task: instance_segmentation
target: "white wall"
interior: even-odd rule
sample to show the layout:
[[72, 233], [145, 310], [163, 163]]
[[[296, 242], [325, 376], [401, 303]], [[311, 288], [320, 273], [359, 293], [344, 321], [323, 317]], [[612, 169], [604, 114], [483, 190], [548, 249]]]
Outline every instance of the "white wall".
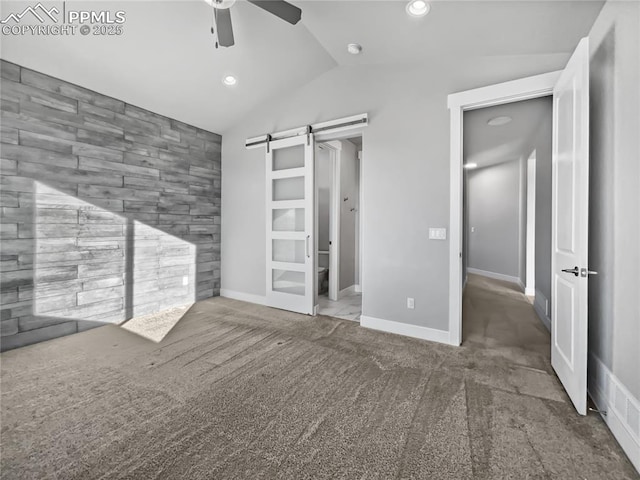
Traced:
[[[363, 315], [442, 330], [448, 329], [448, 241], [428, 241], [428, 227], [448, 227], [449, 208], [449, 114], [446, 104], [447, 94], [557, 69], [566, 64], [567, 56], [537, 56], [535, 62], [529, 57], [495, 57], [469, 58], [462, 62], [434, 58], [429, 67], [342, 67], [334, 69], [300, 89], [260, 107], [236, 127], [223, 133], [222, 272], [223, 289], [261, 296], [265, 295], [265, 218], [264, 195], [265, 182], [264, 153], [261, 149], [245, 150], [245, 138], [270, 132], [364, 112], [370, 114], [370, 125], [363, 132], [362, 186], [363, 190], [362, 233], [364, 244], [362, 273]], [[406, 309], [406, 297], [415, 297], [415, 309]]]
[[468, 208], [468, 268], [499, 274], [514, 278], [519, 277], [520, 269], [521, 179], [520, 159], [473, 170], [468, 171], [468, 190], [467, 194]]
[[356, 222], [357, 216], [356, 211], [359, 207], [358, 164], [357, 151], [355, 145], [347, 140], [341, 141], [342, 147], [340, 154], [341, 159], [340, 200], [340, 266], [339, 289], [342, 290], [356, 284]]

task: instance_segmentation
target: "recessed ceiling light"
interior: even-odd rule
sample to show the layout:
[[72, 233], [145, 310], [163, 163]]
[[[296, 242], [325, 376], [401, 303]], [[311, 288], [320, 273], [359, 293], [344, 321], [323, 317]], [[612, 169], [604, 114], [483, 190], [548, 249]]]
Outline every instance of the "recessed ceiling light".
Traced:
[[491, 126], [501, 126], [509, 123], [513, 120], [511, 117], [507, 116], [498, 116], [487, 121], [487, 124]]
[[223, 77], [222, 82], [227, 86], [233, 86], [237, 83], [237, 79], [235, 76], [231, 75], [227, 75]]
[[466, 169], [473, 169], [477, 168], [477, 163], [468, 163], [464, 165], [465, 170]]
[[355, 55], [361, 54], [362, 50], [362, 46], [359, 44], [355, 43], [351, 43], [347, 45], [347, 50], [350, 54]]
[[429, 13], [430, 9], [430, 5], [424, 0], [412, 0], [406, 5], [406, 10], [409, 15], [416, 17], [420, 17], [424, 16]]

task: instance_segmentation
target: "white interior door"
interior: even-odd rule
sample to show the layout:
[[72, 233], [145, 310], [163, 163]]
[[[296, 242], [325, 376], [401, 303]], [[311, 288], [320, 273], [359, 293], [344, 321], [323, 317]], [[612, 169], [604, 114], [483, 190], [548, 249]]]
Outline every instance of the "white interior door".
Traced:
[[315, 302], [316, 267], [314, 247], [315, 243], [314, 141], [313, 134], [308, 134], [270, 142], [266, 154], [266, 220], [267, 236], [266, 257], [267, 261], [266, 282], [267, 287], [266, 296], [267, 305], [274, 307], [306, 314], [313, 314]]
[[589, 148], [589, 54], [588, 37], [580, 42], [559, 79], [553, 93], [552, 224], [552, 365], [578, 412], [586, 415], [587, 386], [588, 268]]

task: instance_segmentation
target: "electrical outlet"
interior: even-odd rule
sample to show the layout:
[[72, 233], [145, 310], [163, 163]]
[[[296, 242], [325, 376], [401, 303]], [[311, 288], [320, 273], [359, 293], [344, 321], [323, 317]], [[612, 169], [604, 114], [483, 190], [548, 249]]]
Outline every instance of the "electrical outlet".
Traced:
[[429, 239], [432, 240], [446, 240], [447, 236], [446, 235], [446, 228], [429, 228]]
[[414, 298], [408, 297], [407, 300], [407, 308], [410, 309], [414, 309], [415, 307], [415, 305]]
[[471, 229], [471, 233], [475, 233], [475, 227], [472, 226]]
[[183, 286], [187, 286], [189, 283], [189, 277], [187, 276], [183, 276], [182, 283]]

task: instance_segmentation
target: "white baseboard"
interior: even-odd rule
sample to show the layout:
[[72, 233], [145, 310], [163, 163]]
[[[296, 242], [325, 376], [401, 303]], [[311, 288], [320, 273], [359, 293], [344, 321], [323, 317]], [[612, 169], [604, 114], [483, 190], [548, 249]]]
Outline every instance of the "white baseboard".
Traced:
[[535, 297], [533, 306], [538, 316], [548, 330], [551, 331], [551, 320], [548, 313], [548, 301], [544, 295], [540, 291], [536, 289], [534, 293]]
[[624, 386], [596, 355], [589, 353], [589, 371], [588, 391], [598, 410], [608, 412], [602, 417], [638, 472], [640, 472], [640, 403]]
[[354, 285], [355, 294], [356, 293], [362, 293], [362, 289], [361, 285], [358, 284]]
[[360, 325], [363, 327], [415, 338], [451, 345], [449, 332], [430, 328], [372, 317], [363, 315], [360, 319]]
[[352, 294], [356, 293], [356, 285], [352, 285], [348, 287], [339, 291], [338, 294], [338, 299], [340, 299], [346, 296], [352, 295]]
[[516, 282], [523, 293], [527, 292], [526, 291], [526, 288], [524, 284], [519, 277], [518, 279], [517, 277], [517, 282]]
[[535, 292], [536, 292], [535, 288], [531, 287], [525, 287], [524, 289], [525, 295], [530, 296], [535, 296]]
[[524, 286], [518, 277], [487, 271], [470, 267], [468, 267], [467, 270], [468, 273], [483, 276], [516, 284], [521, 287], [524, 292]]
[[220, 296], [233, 299], [242, 301], [261, 305], [265, 305], [266, 301], [266, 297], [264, 296], [249, 294], [242, 292], [234, 291], [226, 289], [220, 289]]

